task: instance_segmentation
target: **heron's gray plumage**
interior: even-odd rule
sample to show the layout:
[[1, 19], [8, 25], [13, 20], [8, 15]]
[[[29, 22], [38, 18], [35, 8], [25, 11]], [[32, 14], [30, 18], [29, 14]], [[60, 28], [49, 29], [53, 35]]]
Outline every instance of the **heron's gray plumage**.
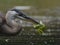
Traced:
[[21, 31], [21, 27], [22, 28], [20, 24], [19, 25], [19, 20], [16, 20], [16, 18], [21, 19], [20, 17], [22, 17], [27, 21], [29, 21], [36, 24], [40, 24], [38, 22], [31, 18], [27, 16], [23, 13], [16, 9], [11, 9], [13, 10], [10, 10], [7, 12], [5, 17], [4, 18], [5, 19], [2, 18], [0, 18], [4, 20], [1, 21], [4, 22], [1, 27], [2, 28], [2, 32], [8, 34], [16, 34]]
[[[8, 34], [14, 34], [18, 33], [21, 29], [22, 28], [20, 24], [19, 24], [14, 20], [17, 18], [13, 17], [18, 14], [19, 13], [17, 13], [14, 11], [8, 11], [6, 14], [5, 18], [6, 22], [6, 23], [1, 26], [2, 28], [2, 32]], [[17, 21], [18, 21], [18, 20], [17, 19]]]

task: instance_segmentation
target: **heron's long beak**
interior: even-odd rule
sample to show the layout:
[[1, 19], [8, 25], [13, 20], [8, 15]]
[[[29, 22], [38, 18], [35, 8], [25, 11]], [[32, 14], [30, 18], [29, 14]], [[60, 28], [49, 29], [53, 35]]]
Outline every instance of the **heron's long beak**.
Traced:
[[[17, 15], [17, 18], [27, 21], [37, 24], [38, 24], [40, 23], [35, 20], [25, 15], [20, 13], [18, 17]], [[21, 19], [21, 17], [22, 17], [22, 18]], [[22, 19], [23, 18], [25, 19]]]

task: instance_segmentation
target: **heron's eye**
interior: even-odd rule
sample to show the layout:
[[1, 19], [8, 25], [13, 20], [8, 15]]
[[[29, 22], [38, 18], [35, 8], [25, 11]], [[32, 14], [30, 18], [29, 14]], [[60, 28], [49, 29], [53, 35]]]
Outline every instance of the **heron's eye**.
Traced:
[[17, 18], [18, 14], [15, 14], [14, 17]]

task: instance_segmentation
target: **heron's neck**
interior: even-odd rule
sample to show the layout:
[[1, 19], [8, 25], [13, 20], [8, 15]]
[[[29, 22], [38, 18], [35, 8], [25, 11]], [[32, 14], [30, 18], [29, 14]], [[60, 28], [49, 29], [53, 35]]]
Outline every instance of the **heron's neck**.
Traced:
[[8, 11], [5, 18], [6, 18], [6, 21], [8, 25], [13, 26], [14, 25], [15, 26], [16, 25], [17, 26], [16, 22], [14, 20], [14, 15], [10, 14], [12, 13], [14, 13], [9, 11]]

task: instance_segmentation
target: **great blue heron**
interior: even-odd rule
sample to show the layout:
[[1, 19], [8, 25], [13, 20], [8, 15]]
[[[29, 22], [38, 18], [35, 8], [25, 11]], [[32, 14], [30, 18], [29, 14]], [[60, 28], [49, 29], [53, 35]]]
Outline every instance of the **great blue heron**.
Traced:
[[27, 16], [22, 12], [20, 12], [20, 11], [16, 9], [11, 9], [13, 10], [9, 10], [6, 15], [6, 16], [1, 18], [2, 20], [1, 24], [0, 22], [1, 26], [0, 24], [1, 29], [1, 33], [2, 32], [6, 34], [8, 34], [12, 35], [10, 34], [14, 35], [20, 32], [22, 27], [21, 25], [17, 23], [18, 22], [14, 20], [17, 18], [18, 19], [22, 19], [19, 17], [23, 17], [24, 19], [22, 20], [26, 19], [24, 20], [30, 21], [36, 24], [40, 24], [38, 22]]

